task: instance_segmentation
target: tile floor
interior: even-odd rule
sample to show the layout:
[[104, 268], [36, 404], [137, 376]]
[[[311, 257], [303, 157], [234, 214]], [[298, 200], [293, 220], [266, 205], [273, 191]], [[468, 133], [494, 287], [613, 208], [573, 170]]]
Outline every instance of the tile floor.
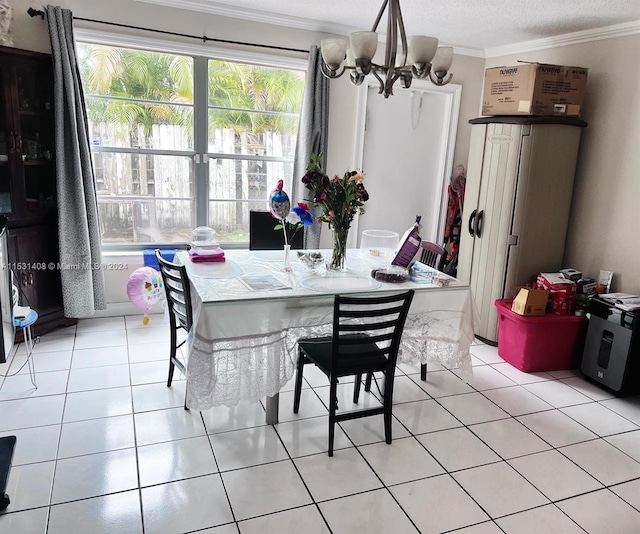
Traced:
[[[640, 533], [640, 396], [617, 398], [570, 371], [523, 374], [500, 359], [495, 348], [481, 344], [473, 345], [474, 378], [466, 384], [456, 371], [430, 366], [427, 383], [419, 380], [418, 367], [399, 365], [396, 384], [393, 445], [384, 444], [380, 418], [346, 421], [337, 432], [335, 457], [326, 456], [328, 391], [325, 378], [308, 365], [300, 414], [292, 415], [292, 384], [281, 392], [281, 423], [265, 427], [263, 405], [249, 404], [188, 413], [182, 409], [185, 381], [177, 380], [172, 388], [166, 388], [168, 333], [160, 317], [156, 317], [144, 328], [140, 316], [84, 320], [75, 327], [44, 335], [34, 351], [39, 389], [32, 389], [26, 367], [15, 376], [4, 379], [0, 393], [0, 435], [16, 435], [18, 439], [8, 490], [12, 502], [0, 519], [0, 532], [21, 534], [130, 533], [340, 533], [456, 532], [461, 534], [530, 533]], [[11, 365], [0, 366], [2, 374], [15, 372], [25, 360], [22, 348]], [[340, 405], [348, 408], [351, 385], [340, 385]], [[372, 405], [379, 401], [371, 394], [365, 394], [360, 405]]]

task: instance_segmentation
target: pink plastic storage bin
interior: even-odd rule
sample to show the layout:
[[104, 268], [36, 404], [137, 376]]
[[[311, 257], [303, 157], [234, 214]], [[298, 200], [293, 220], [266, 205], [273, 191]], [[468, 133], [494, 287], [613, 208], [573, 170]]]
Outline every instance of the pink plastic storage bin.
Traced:
[[495, 301], [498, 315], [498, 354], [506, 361], [520, 370], [526, 372], [546, 371], [572, 369], [579, 366], [579, 359], [582, 352], [588, 319], [572, 315], [560, 316], [550, 314], [534, 317], [521, 316], [511, 311], [511, 299], [500, 299]]

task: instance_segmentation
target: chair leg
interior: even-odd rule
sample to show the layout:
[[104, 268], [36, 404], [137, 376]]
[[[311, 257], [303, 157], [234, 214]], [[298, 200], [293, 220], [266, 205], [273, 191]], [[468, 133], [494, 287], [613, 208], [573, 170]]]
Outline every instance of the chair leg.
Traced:
[[177, 336], [176, 329], [173, 325], [171, 325], [170, 344], [169, 372], [168, 377], [167, 383], [167, 387], [171, 387], [174, 373], [175, 365], [173, 362], [176, 357]]
[[328, 456], [331, 457], [333, 456], [334, 443], [336, 410], [337, 408], [337, 381], [334, 377], [330, 377], [330, 387], [329, 410], [329, 426], [328, 449]]
[[294, 403], [293, 412], [297, 414], [299, 410], [301, 395], [303, 375], [303, 370], [305, 362], [305, 357], [301, 349], [299, 349], [299, 355], [297, 365], [295, 384], [294, 397]]
[[354, 388], [353, 403], [356, 404], [358, 403], [359, 399], [360, 388], [362, 379], [362, 374], [357, 374], [355, 377], [354, 384]]
[[421, 381], [426, 381], [427, 371], [427, 364], [421, 364], [420, 371], [421, 377]]
[[384, 418], [385, 440], [387, 444], [392, 444], [392, 402], [393, 380], [393, 376], [389, 376], [389, 373], [394, 371], [388, 371], [385, 373], [384, 384], [384, 397], [383, 401], [384, 405]]
[[371, 388], [372, 380], [373, 373], [369, 372], [366, 377], [364, 389], [366, 392], [370, 392]]

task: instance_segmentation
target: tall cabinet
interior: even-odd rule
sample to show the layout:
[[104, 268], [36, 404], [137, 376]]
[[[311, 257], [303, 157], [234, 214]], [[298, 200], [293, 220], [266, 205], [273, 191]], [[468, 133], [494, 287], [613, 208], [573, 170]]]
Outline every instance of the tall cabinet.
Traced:
[[9, 263], [14, 275], [14, 284], [19, 287], [22, 305], [29, 305], [37, 311], [40, 317], [34, 328], [36, 334], [44, 333], [55, 326], [73, 324], [76, 320], [64, 318], [60, 277], [57, 227], [56, 180], [54, 160], [53, 79], [51, 55], [0, 46], [0, 213], [8, 217], [8, 245]]
[[512, 288], [533, 281], [539, 272], [554, 272], [562, 268], [565, 244], [581, 130], [587, 123], [577, 118], [543, 117], [505, 117], [480, 118], [471, 120], [472, 127], [457, 276], [471, 285], [478, 313], [475, 329], [476, 335], [490, 342], [497, 342], [497, 316], [494, 300], [508, 297]]

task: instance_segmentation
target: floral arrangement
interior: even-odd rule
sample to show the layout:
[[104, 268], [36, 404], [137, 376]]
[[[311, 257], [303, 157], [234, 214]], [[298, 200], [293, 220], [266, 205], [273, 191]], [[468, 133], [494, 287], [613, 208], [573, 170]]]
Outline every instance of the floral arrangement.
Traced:
[[337, 175], [331, 180], [323, 171], [321, 166], [322, 154], [311, 154], [310, 161], [302, 181], [305, 186], [310, 192], [310, 202], [322, 210], [322, 214], [317, 220], [328, 223], [329, 227], [333, 232], [333, 255], [330, 266], [335, 269], [340, 269], [344, 267], [347, 233], [356, 214], [364, 212], [363, 207], [369, 196], [363, 183], [363, 175], [355, 171], [347, 171], [341, 178]]
[[[280, 222], [274, 226], [274, 230], [284, 230], [285, 244], [290, 244], [297, 232], [305, 226], [310, 226], [313, 222], [313, 217], [309, 205], [304, 202], [298, 202], [296, 206], [293, 207], [289, 215], [285, 218], [280, 219]], [[294, 222], [290, 219], [297, 215], [298, 220]]]

